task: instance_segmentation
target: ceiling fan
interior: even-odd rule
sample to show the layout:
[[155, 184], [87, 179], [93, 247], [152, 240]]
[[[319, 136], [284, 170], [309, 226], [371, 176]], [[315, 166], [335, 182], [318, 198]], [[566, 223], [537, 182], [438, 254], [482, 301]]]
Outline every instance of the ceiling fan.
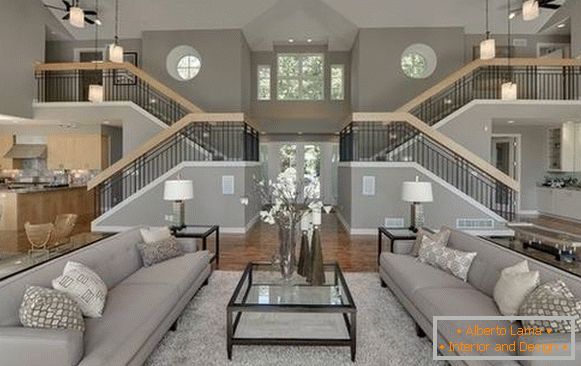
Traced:
[[[71, 8], [78, 5], [78, 1], [72, 0], [72, 4], [66, 0], [62, 0], [63, 5], [64, 3], [64, 8], [56, 6], [45, 4], [45, 7], [61, 11], [67, 13], [60, 19], [65, 20], [70, 20], [70, 14]], [[83, 10], [84, 14], [84, 22], [91, 25], [95, 24], [100, 25], [101, 23], [99, 19], [97, 19], [97, 12], [93, 10]], [[91, 19], [91, 17], [95, 17], [95, 19]]]
[[[535, 0], [538, 4], [539, 8], [543, 9], [556, 10], [560, 8], [563, 4], [563, 2], [559, 0]], [[522, 7], [520, 7], [511, 10], [511, 19], [522, 12]]]

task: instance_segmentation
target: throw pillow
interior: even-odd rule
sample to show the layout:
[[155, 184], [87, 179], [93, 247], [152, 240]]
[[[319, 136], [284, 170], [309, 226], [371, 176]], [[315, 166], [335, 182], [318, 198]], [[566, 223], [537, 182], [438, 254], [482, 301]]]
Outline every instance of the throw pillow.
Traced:
[[168, 227], [152, 227], [148, 228], [140, 229], [140, 231], [142, 238], [145, 243], [153, 243], [168, 239], [172, 236], [170, 231]]
[[23, 326], [34, 328], [68, 329], [84, 331], [85, 327], [83, 316], [81, 310], [75, 301], [62, 292], [51, 289], [34, 286], [30, 286], [26, 288], [19, 311], [19, 317]]
[[[575, 316], [574, 329], [575, 333], [581, 331], [581, 300], [577, 300], [564, 282], [557, 280], [542, 285], [530, 293], [522, 305], [519, 311], [519, 315], [524, 316]], [[567, 333], [571, 332], [571, 321], [535, 320], [526, 320], [522, 322], [525, 327], [538, 327], [552, 330], [557, 333]]]
[[78, 305], [85, 316], [92, 318], [97, 318], [101, 317], [105, 305], [107, 292], [107, 287], [99, 275], [83, 264], [75, 262], [68, 262], [65, 267], [62, 275], [52, 281], [53, 288], [62, 292], [70, 296]]
[[468, 273], [472, 263], [477, 254], [476, 252], [465, 252], [440, 245], [424, 236], [419, 254], [419, 258], [420, 262], [427, 263], [453, 275], [467, 282]]
[[148, 267], [166, 260], [183, 255], [183, 253], [176, 240], [175, 237], [171, 237], [157, 242], [149, 243], [138, 243], [137, 248], [140, 253], [144, 267]]
[[419, 228], [416, 239], [410, 253], [411, 256], [417, 257], [419, 256], [419, 252], [422, 242], [423, 237], [426, 236], [437, 243], [445, 246], [448, 242], [451, 232], [450, 230], [446, 229], [441, 231], [437, 233], [431, 233]]
[[517, 315], [520, 307], [527, 297], [540, 283], [540, 273], [536, 271], [529, 272], [527, 261], [523, 261], [513, 266], [502, 269], [500, 277], [495, 286], [493, 293], [494, 299], [502, 315], [507, 316], [512, 316]]

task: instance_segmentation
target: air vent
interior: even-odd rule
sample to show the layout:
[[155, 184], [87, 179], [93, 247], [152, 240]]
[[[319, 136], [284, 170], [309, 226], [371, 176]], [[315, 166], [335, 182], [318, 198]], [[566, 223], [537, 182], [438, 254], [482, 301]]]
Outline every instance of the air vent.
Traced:
[[401, 228], [405, 227], [405, 225], [404, 218], [390, 218], [386, 217], [384, 222], [384, 226], [388, 228]]
[[513, 46], [516, 47], [527, 47], [528, 45], [528, 39], [518, 38], [513, 40]]
[[458, 229], [469, 229], [467, 230], [474, 229], [494, 229], [494, 221], [491, 219], [470, 219], [464, 218], [466, 219], [457, 219], [456, 225]]

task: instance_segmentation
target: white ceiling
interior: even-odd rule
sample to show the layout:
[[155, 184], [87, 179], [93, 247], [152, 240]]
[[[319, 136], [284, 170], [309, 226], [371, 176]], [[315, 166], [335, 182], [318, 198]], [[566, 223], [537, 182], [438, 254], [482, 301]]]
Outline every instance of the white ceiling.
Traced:
[[[299, 41], [309, 38], [327, 43], [333, 50], [349, 50], [358, 28], [391, 27], [462, 27], [470, 34], [484, 32], [485, 0], [270, 0], [120, 0], [120, 38], [140, 38], [143, 30], [243, 29], [253, 50], [271, 49], [273, 44], [293, 38]], [[519, 17], [513, 21], [513, 33], [518, 34], [533, 34], [539, 32], [555, 11], [542, 10], [541, 18], [527, 23]], [[507, 33], [506, 15], [507, 0], [491, 0], [491, 29], [493, 33]], [[99, 0], [102, 16], [101, 38], [112, 38], [114, 34], [114, 0]], [[94, 39], [94, 27], [79, 30], [64, 23], [76, 39]], [[96, 0], [81, 0], [81, 7], [94, 9]], [[61, 6], [61, 0], [40, 0], [47, 4]], [[522, 0], [511, 0], [511, 8], [518, 8]], [[60, 18], [63, 14], [53, 10], [54, 14]]]

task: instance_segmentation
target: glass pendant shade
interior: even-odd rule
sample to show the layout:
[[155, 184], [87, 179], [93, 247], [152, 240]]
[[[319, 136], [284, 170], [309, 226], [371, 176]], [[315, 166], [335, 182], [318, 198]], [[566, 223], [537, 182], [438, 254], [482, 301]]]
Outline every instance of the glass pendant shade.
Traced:
[[503, 83], [501, 87], [501, 99], [504, 101], [513, 101], [517, 100], [517, 84], [511, 81], [509, 82]]
[[480, 43], [480, 59], [483, 60], [487, 60], [494, 59], [496, 55], [496, 44], [494, 39], [486, 39]]
[[95, 103], [99, 103], [103, 102], [104, 98], [104, 93], [103, 86], [101, 85], [90, 85], [89, 88], [89, 93], [88, 100], [91, 102]]
[[123, 47], [117, 44], [111, 44], [109, 47], [109, 61], [116, 63], [122, 63], [123, 61], [123, 51], [124, 53]]
[[539, 4], [537, 0], [528, 0], [523, 3], [522, 13], [523, 11], [523, 20], [528, 21], [533, 20], [539, 17], [540, 10], [539, 8]]
[[69, 21], [72, 26], [79, 28], [83, 28], [85, 27], [85, 23], [84, 18], [85, 17], [84, 12], [80, 7], [71, 7], [70, 10], [70, 16]]

